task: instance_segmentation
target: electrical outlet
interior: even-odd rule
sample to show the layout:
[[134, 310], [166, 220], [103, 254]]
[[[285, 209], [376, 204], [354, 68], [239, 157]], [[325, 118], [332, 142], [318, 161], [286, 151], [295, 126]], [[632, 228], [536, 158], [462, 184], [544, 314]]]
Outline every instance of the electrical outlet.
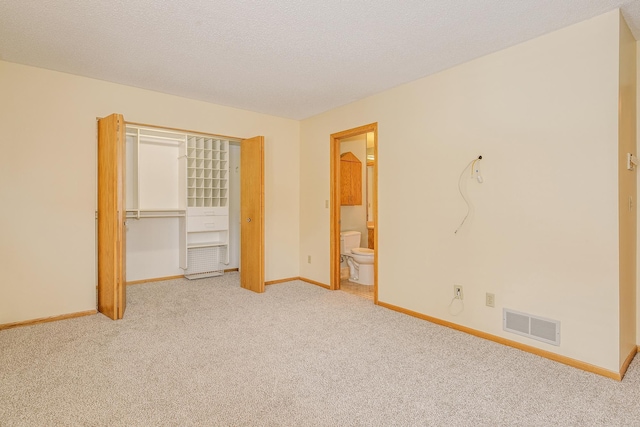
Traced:
[[495, 294], [486, 292], [486, 306], [491, 307], [495, 307]]
[[454, 297], [461, 300], [463, 299], [463, 295], [462, 286], [460, 285], [454, 285]]
[[310, 265], [311, 261], [311, 255], [308, 255], [308, 262]]

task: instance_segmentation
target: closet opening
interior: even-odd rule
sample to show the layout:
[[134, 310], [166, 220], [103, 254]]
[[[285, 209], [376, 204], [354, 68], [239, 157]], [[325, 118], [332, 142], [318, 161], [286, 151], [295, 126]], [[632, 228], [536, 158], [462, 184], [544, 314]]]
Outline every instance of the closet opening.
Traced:
[[264, 292], [264, 137], [246, 139], [126, 122], [121, 115], [115, 114], [98, 121], [98, 310], [115, 320], [123, 317], [126, 304], [126, 285], [184, 277], [192, 279], [221, 275], [228, 271], [240, 270], [240, 286], [256, 292]]
[[126, 123], [126, 130], [126, 241], [127, 284], [169, 279], [183, 276], [190, 279], [218, 276], [239, 265], [231, 265], [232, 251], [237, 251], [238, 242], [230, 242], [230, 215], [231, 171], [236, 165], [231, 165], [231, 142], [238, 142], [232, 138], [200, 133], [189, 133], [156, 127]]

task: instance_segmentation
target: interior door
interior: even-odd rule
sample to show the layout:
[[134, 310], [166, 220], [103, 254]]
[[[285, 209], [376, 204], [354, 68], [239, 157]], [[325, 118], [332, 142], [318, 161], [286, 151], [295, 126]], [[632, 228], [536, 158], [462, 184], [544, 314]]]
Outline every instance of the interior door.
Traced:
[[125, 123], [122, 115], [114, 114], [98, 120], [98, 311], [115, 320], [122, 318], [126, 307], [125, 258], [125, 217]]
[[240, 164], [240, 181], [241, 193], [240, 210], [241, 214], [240, 275], [241, 287], [259, 293], [264, 292], [264, 165], [264, 137], [260, 136], [241, 141]]

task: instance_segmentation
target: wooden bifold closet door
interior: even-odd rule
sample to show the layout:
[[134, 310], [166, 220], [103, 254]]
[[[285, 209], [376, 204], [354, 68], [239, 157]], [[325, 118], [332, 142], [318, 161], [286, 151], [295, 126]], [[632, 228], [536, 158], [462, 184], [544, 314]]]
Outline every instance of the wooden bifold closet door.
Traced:
[[98, 297], [98, 311], [102, 313], [113, 320], [122, 319], [126, 306], [125, 259], [126, 238], [125, 227], [125, 123], [122, 115], [113, 114], [105, 118], [98, 120]]
[[264, 137], [259, 136], [241, 141], [241, 199], [240, 206], [241, 230], [240, 259], [241, 287], [261, 294], [265, 290], [264, 279]]

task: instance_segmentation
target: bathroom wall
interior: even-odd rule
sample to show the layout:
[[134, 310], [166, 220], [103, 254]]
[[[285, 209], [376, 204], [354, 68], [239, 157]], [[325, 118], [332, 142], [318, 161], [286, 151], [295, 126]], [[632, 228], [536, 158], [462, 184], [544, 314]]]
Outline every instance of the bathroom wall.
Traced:
[[265, 280], [273, 280], [299, 276], [299, 174], [299, 152], [300, 122], [72, 75], [0, 61], [0, 139], [3, 151], [0, 160], [0, 199], [3, 207], [0, 211], [0, 270], [3, 276], [0, 288], [0, 324], [96, 309], [96, 237], [95, 233], [97, 117], [103, 117], [115, 112], [123, 113], [125, 120], [246, 138], [258, 135], [265, 135]]
[[341, 231], [357, 231], [361, 232], [361, 236], [360, 247], [367, 247], [368, 239], [367, 227], [366, 226], [367, 214], [366, 199], [367, 201], [366, 186], [366, 134], [365, 134], [342, 140], [340, 144], [340, 153], [352, 152], [362, 163], [362, 204], [351, 206], [341, 206]]
[[[620, 366], [619, 338], [618, 129], [619, 11], [614, 11], [336, 109], [301, 122], [301, 253], [313, 256], [314, 264], [300, 263], [300, 276], [329, 284], [329, 209], [321, 209], [330, 192], [329, 134], [374, 122], [378, 122], [378, 293], [380, 301], [582, 361], [616, 372]], [[503, 307], [561, 321], [561, 345], [556, 347], [502, 331]], [[465, 165], [481, 154], [484, 184], [468, 182], [468, 194], [475, 210], [457, 236], [454, 231], [467, 211], [456, 184]], [[455, 284], [464, 286], [464, 310], [456, 316], [448, 310]], [[495, 293], [496, 308], [484, 306], [486, 292]]]
[[[375, 169], [373, 165], [367, 167], [367, 221], [374, 221], [374, 196], [375, 198], [373, 187]], [[366, 138], [367, 136], [367, 162], [370, 162], [369, 155], [375, 156], [375, 147], [374, 132], [368, 132]]]

